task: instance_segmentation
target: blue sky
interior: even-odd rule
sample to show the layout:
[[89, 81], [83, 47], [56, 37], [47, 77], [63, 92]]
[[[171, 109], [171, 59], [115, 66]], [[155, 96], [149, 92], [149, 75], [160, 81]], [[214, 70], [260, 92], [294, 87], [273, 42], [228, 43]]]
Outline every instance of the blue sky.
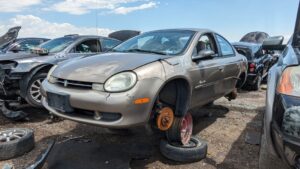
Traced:
[[[0, 4], [8, 4], [0, 6], [0, 33], [3, 33], [10, 26], [22, 24], [23, 28], [19, 35], [24, 36], [45, 36], [50, 37], [59, 36], [66, 33], [95, 34], [106, 34], [112, 30], [127, 29], [132, 29], [146, 31], [157, 29], [190, 27], [197, 28], [208, 28], [219, 32], [232, 41], [238, 41], [243, 34], [253, 31], [264, 31], [272, 35], [283, 35], [288, 38], [293, 31], [299, 0], [63, 0], [59, 1], [53, 0], [0, 0]], [[96, 31], [96, 25], [100, 30]], [[31, 32], [32, 28], [35, 31]], [[44, 28], [46, 26], [51, 28]]]

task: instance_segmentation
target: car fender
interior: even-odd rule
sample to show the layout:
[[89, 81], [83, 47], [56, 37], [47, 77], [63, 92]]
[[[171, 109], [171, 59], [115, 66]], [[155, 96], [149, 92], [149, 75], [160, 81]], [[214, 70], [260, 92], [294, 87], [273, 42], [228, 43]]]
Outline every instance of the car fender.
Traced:
[[273, 155], [276, 155], [276, 151], [275, 151], [272, 139], [271, 132], [271, 125], [273, 114], [273, 106], [276, 92], [277, 82], [280, 75], [281, 69], [281, 67], [276, 65], [272, 66], [268, 74], [268, 86], [266, 94], [266, 110], [264, 116], [264, 131], [266, 138], [268, 151]]
[[23, 99], [24, 98], [26, 97], [26, 93], [28, 85], [33, 76], [37, 73], [44, 68], [48, 67], [52, 67], [54, 65], [50, 64], [41, 64], [43, 65], [39, 65], [33, 68], [32, 69], [32, 70], [23, 76], [23, 78], [19, 81], [20, 89], [20, 95]]

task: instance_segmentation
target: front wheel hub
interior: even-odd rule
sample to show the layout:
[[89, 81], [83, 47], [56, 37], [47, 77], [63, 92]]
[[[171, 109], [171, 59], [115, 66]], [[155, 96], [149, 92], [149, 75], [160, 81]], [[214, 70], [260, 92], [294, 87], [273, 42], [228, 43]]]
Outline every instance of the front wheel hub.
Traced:
[[166, 131], [167, 130], [171, 127], [174, 120], [174, 114], [172, 109], [168, 107], [166, 107], [160, 110], [156, 120], [157, 127], [162, 131]]

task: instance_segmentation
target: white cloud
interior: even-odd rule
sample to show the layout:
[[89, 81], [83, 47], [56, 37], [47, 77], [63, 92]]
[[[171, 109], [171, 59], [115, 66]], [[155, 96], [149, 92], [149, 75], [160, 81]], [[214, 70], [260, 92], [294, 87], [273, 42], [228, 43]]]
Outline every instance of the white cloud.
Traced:
[[19, 33], [20, 38], [21, 37], [42, 37], [53, 38], [69, 34], [93, 35], [101, 35], [105, 36], [109, 34], [113, 30], [100, 28], [96, 29], [95, 27], [80, 27], [73, 25], [69, 23], [58, 23], [50, 22], [46, 20], [44, 20], [36, 16], [30, 15], [17, 15], [17, 16], [6, 21], [1, 21], [0, 24], [0, 36], [6, 32], [10, 27], [17, 26], [22, 26], [22, 28]]
[[36, 5], [41, 3], [41, 0], [11, 0], [9, 1], [5, 0], [0, 0], [0, 12], [19, 12], [23, 10], [28, 7], [33, 6], [31, 5]]
[[134, 11], [147, 9], [156, 7], [157, 5], [157, 3], [153, 2], [148, 2], [150, 3], [146, 3], [139, 6], [131, 7], [119, 7], [113, 10], [112, 13], [118, 14], [122, 14], [124, 15], [126, 14]]
[[156, 3], [152, 2], [138, 6], [134, 7], [124, 7], [120, 6], [122, 5], [135, 2], [141, 2], [150, 1], [148, 0], [64, 0], [63, 2], [59, 2], [50, 6], [51, 7], [45, 8], [44, 9], [44, 10], [51, 11], [63, 12], [75, 15], [80, 15], [88, 13], [92, 10], [98, 10], [96, 9], [104, 10], [108, 10], [113, 12], [107, 12], [109, 13], [128, 14], [126, 13], [132, 12], [136, 10], [140, 10], [150, 8], [156, 6]]

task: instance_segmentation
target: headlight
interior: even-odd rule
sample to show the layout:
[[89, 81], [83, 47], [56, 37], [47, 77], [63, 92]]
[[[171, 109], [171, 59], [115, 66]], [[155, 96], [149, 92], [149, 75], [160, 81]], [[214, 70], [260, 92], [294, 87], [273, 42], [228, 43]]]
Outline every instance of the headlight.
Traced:
[[126, 91], [130, 89], [135, 85], [137, 81], [137, 77], [135, 73], [131, 72], [123, 72], [118, 74], [117, 74], [111, 77], [105, 82], [104, 87], [105, 91], [110, 92], [121, 92]]
[[57, 66], [58, 65], [54, 65], [49, 71], [47, 75], [47, 78], [48, 82], [53, 83], [55, 83], [57, 79], [58, 78], [56, 78], [51, 75]]
[[289, 67], [284, 70], [279, 82], [278, 87], [277, 85], [277, 90], [279, 93], [289, 95], [296, 96], [300, 97], [300, 66], [296, 66], [298, 67]]

